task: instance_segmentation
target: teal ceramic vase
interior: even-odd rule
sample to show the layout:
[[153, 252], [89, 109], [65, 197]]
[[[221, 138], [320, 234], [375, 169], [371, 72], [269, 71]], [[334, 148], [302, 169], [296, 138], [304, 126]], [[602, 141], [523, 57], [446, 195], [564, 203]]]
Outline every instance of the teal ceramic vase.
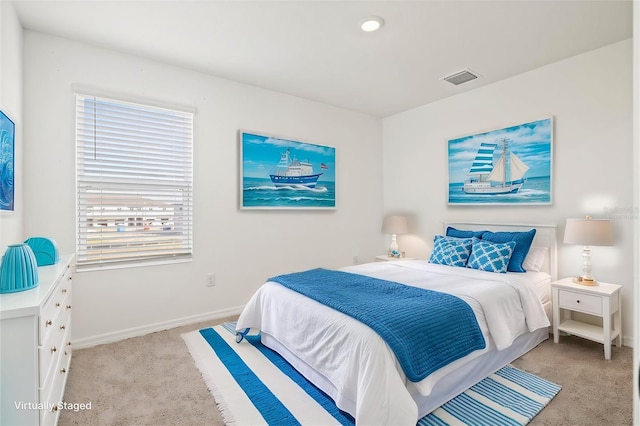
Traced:
[[34, 253], [30, 247], [26, 244], [15, 244], [9, 245], [2, 259], [0, 270], [0, 293], [13, 293], [28, 290], [36, 287], [39, 283], [37, 263]]

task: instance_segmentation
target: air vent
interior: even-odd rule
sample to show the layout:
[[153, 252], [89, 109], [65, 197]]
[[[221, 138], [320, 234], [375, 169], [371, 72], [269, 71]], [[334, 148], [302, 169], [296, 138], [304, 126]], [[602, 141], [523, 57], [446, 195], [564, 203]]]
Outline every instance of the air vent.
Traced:
[[455, 85], [459, 85], [461, 84], [478, 78], [478, 76], [466, 68], [465, 70], [460, 71], [448, 76], [442, 78], [444, 80]]

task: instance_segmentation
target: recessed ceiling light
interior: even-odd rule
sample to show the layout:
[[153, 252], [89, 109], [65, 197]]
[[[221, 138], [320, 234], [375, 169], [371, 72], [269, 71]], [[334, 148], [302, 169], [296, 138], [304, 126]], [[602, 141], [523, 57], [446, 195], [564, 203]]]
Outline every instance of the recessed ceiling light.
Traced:
[[373, 32], [378, 30], [384, 25], [384, 21], [381, 17], [377, 16], [367, 16], [360, 21], [360, 27], [362, 31], [369, 32]]

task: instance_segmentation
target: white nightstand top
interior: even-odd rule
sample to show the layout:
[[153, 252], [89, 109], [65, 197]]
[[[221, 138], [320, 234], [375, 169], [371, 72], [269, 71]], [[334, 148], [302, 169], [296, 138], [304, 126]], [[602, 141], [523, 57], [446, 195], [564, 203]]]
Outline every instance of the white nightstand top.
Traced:
[[574, 277], [568, 277], [557, 281], [551, 282], [551, 287], [556, 287], [597, 294], [606, 295], [611, 295], [623, 287], [621, 285], [601, 282], [598, 282], [598, 285], [592, 286], [588, 286], [580, 284], [573, 282]]
[[393, 261], [412, 260], [416, 260], [415, 258], [407, 257], [403, 257], [397, 258], [389, 256], [385, 254], [383, 255], [379, 255], [375, 257], [376, 260], [383, 261]]

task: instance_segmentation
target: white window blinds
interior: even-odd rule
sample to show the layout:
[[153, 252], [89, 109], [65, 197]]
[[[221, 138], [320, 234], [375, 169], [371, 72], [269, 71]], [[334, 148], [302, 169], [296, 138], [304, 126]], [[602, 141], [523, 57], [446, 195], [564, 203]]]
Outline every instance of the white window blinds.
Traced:
[[158, 261], [190, 257], [192, 252], [192, 170], [193, 114], [77, 94], [76, 99], [77, 188], [77, 267]]

